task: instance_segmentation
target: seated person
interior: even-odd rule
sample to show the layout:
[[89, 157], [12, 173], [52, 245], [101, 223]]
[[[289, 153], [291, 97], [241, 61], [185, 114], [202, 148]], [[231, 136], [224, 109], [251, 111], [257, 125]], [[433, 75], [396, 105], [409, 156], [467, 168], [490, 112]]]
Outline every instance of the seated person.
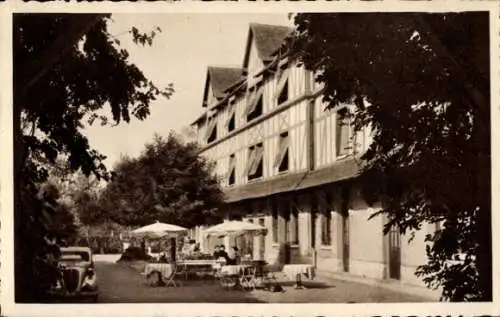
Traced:
[[168, 259], [166, 254], [164, 251], [160, 256], [158, 262], [159, 263], [168, 263]]
[[220, 257], [220, 247], [219, 245], [215, 245], [214, 250], [213, 256], [216, 260], [217, 259]]
[[196, 244], [194, 240], [190, 240], [190, 243], [188, 249], [190, 254], [193, 254], [195, 252]]
[[224, 245], [220, 245], [219, 247], [219, 251], [218, 258], [224, 258], [226, 261], [226, 263], [230, 262], [227, 260], [229, 260], [227, 252], [225, 251], [225, 247]]
[[228, 256], [227, 261], [228, 265], [236, 265], [238, 262], [238, 251], [237, 247], [233, 246], [234, 247], [231, 247], [228, 253], [227, 258]]

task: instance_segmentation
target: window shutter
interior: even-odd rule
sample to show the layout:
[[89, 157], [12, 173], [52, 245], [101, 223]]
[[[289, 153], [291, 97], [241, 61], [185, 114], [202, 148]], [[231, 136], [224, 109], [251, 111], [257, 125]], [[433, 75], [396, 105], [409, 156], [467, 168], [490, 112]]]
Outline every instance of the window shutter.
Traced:
[[257, 146], [254, 151], [255, 152], [253, 161], [251, 166], [247, 175], [249, 176], [253, 176], [256, 172], [259, 164], [263, 157], [263, 147], [261, 146]]
[[229, 106], [227, 119], [225, 123], [225, 128], [227, 129], [232, 118], [236, 111], [236, 105], [234, 104], [230, 104]]
[[249, 152], [248, 159], [245, 171], [245, 175], [247, 175], [248, 176], [254, 162], [256, 151], [255, 147], [251, 148], [249, 148], [250, 154]]
[[243, 114], [244, 117], [248, 116], [251, 113], [255, 110], [260, 98], [262, 97], [264, 88], [263, 86], [260, 86], [255, 88], [255, 90], [252, 94], [247, 100], [247, 106]]
[[280, 137], [279, 142], [279, 150], [275, 159], [273, 166], [275, 168], [277, 168], [281, 163], [282, 162], [285, 155], [288, 150], [289, 146], [289, 137], [287, 136], [285, 137]]
[[275, 99], [279, 98], [280, 95], [284, 87], [288, 80], [288, 78], [289, 70], [286, 68], [284, 69], [280, 67], [277, 72], [276, 79], [277, 77], [277, 84], [275, 93], [274, 97]]
[[226, 178], [229, 178], [231, 174], [235, 168], [236, 158], [233, 156], [232, 155], [229, 159], [228, 169], [227, 173]]
[[207, 124], [207, 128], [205, 136], [205, 140], [209, 140], [208, 139], [212, 133], [215, 127], [217, 122], [215, 118], [216, 117], [211, 117], [213, 118], [210, 118]]

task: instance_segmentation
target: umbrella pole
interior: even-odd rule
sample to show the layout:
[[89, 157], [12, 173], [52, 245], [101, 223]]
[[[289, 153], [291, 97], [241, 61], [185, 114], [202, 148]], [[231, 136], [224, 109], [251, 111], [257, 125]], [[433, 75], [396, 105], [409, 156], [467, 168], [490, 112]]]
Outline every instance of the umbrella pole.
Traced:
[[170, 258], [173, 264], [174, 263], [176, 262], [176, 239], [175, 237], [171, 237], [170, 240]]

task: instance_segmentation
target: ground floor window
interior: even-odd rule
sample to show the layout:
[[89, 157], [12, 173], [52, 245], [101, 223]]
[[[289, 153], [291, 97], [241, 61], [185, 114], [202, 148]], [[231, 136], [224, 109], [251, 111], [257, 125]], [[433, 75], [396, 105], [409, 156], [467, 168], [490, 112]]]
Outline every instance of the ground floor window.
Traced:
[[332, 217], [330, 212], [327, 212], [322, 215], [322, 245], [327, 245], [327, 246], [331, 245], [332, 240], [331, 229], [331, 221]]
[[276, 203], [273, 202], [271, 205], [272, 217], [272, 238], [274, 243], [277, 243], [278, 241], [278, 212], [277, 208]]
[[321, 219], [321, 241], [322, 245], [330, 246], [332, 243], [332, 230], [331, 221], [332, 223], [331, 207], [332, 201], [330, 193], [326, 193], [322, 198]]
[[292, 200], [290, 208], [290, 213], [288, 225], [290, 229], [289, 242], [293, 244], [298, 244], [299, 242], [299, 207], [295, 199], [292, 198]]

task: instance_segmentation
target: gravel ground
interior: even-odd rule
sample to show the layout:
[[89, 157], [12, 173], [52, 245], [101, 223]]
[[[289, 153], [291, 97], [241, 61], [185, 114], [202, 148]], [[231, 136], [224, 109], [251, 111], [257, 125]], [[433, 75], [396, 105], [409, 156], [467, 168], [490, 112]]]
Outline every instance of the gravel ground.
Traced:
[[96, 267], [100, 290], [100, 302], [109, 303], [122, 303], [171, 302], [240, 303], [319, 303], [349, 303], [425, 302], [425, 299], [388, 290], [375, 286], [368, 286], [364, 284], [323, 278], [304, 283], [308, 288], [304, 290], [297, 290], [293, 288], [293, 282], [287, 281], [284, 276], [280, 278], [284, 287], [284, 292], [274, 293], [262, 290], [247, 291], [229, 290], [223, 289], [219, 283], [211, 280], [183, 282], [183, 286], [175, 287], [152, 287], [146, 284], [146, 279], [135, 270], [122, 264], [97, 261]]

